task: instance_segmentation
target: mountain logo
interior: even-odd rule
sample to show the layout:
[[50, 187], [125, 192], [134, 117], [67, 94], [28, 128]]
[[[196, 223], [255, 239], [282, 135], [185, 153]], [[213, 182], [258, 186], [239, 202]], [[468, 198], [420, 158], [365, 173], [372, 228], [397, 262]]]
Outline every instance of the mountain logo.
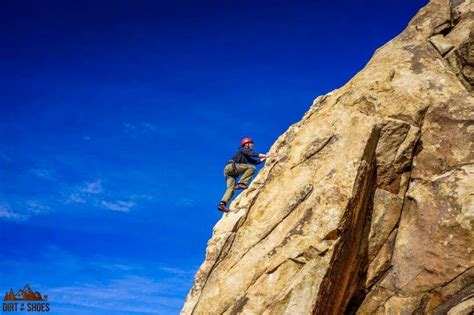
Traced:
[[9, 292], [6, 292], [4, 297], [4, 301], [47, 301], [47, 295], [43, 296], [40, 292], [36, 291], [33, 291], [27, 283], [24, 288], [19, 290], [16, 294], [14, 292], [12, 288], [11, 288]]
[[19, 290], [15, 293], [11, 287], [9, 291], [5, 292], [2, 310], [2, 313], [11, 312], [50, 312], [50, 304], [48, 301], [48, 295], [43, 295], [38, 291], [33, 291], [27, 283], [24, 288]]

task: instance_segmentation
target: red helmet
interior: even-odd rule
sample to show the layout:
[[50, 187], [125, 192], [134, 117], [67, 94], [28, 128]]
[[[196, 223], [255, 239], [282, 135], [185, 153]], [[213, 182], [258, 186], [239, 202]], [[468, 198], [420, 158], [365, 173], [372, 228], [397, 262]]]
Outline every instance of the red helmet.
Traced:
[[247, 137], [245, 139], [244, 137], [241, 141], [241, 146], [243, 146], [248, 143], [254, 143], [252, 139], [253, 138]]

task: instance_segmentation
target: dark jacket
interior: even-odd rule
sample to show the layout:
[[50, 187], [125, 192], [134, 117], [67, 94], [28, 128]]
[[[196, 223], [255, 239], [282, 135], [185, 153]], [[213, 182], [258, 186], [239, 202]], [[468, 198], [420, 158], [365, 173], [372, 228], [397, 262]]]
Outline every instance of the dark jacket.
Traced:
[[257, 159], [259, 155], [260, 154], [248, 148], [244, 147], [240, 147], [236, 153], [234, 155], [231, 160], [232, 160], [236, 163], [240, 163], [251, 164], [256, 165], [261, 163], [262, 162], [258, 159], [256, 160], [251, 157], [256, 157]]

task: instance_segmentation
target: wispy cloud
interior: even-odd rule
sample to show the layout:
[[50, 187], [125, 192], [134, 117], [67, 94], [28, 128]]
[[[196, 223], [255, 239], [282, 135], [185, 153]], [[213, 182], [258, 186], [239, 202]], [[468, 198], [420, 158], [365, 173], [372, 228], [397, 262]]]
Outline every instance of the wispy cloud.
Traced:
[[133, 123], [127, 122], [123, 122], [122, 125], [124, 133], [125, 133], [132, 136], [136, 136], [146, 134], [150, 134], [156, 132], [158, 128], [155, 124], [149, 122]]
[[113, 271], [131, 271], [135, 268], [133, 266], [125, 264], [119, 263], [96, 263], [96, 265], [103, 269], [105, 269]]
[[9, 204], [5, 202], [0, 202], [0, 218], [13, 221], [23, 221], [29, 218], [29, 215], [16, 212], [12, 210], [11, 209]]
[[155, 198], [151, 195], [145, 194], [134, 194], [130, 196], [130, 199], [135, 200], [151, 200]]
[[178, 275], [193, 275], [195, 272], [195, 270], [190, 270], [173, 267], [160, 267], [159, 269], [171, 274]]
[[[36, 280], [30, 283], [33, 288], [48, 295], [53, 312], [61, 310], [61, 314], [112, 314], [116, 312], [131, 314], [177, 314], [183, 305], [185, 296], [192, 283], [193, 275], [196, 270], [188, 270], [177, 267], [159, 267], [159, 262], [138, 262], [122, 261], [106, 257], [80, 257], [55, 247], [46, 247], [43, 254], [33, 260], [0, 260], [0, 279], [0, 283], [6, 287], [14, 285], [17, 281], [10, 281], [17, 278], [19, 270], [26, 270], [21, 276], [28, 278], [33, 275]], [[35, 272], [39, 266], [43, 266], [41, 276]]]
[[16, 203], [13, 210], [11, 205], [5, 201], [0, 201], [0, 219], [2, 219], [19, 222], [27, 220], [34, 216], [44, 214], [49, 212], [51, 208], [47, 205], [39, 201], [35, 200], [26, 200], [28, 201], [20, 202]]
[[47, 168], [32, 168], [28, 170], [29, 174], [45, 180], [54, 181], [60, 192], [59, 194], [52, 193], [47, 196], [40, 196], [35, 199], [28, 199], [28, 196], [22, 200], [13, 198], [0, 200], [0, 219], [19, 222], [28, 220], [38, 215], [50, 213], [59, 207], [66, 205], [71, 206], [75, 205], [80, 207], [87, 206], [91, 209], [105, 209], [111, 211], [127, 213], [131, 211], [139, 204], [153, 199], [153, 196], [145, 194], [129, 194], [108, 190], [106, 186], [107, 181], [102, 178], [97, 178], [85, 181], [79, 184], [73, 185], [67, 184], [60, 182], [55, 170]]
[[102, 200], [101, 205], [105, 208], [109, 210], [123, 212], [128, 212], [134, 205], [135, 207], [135, 203], [131, 201], [122, 201], [120, 200], [113, 202]]
[[71, 193], [65, 203], [84, 203], [92, 201], [95, 199], [95, 195], [103, 194], [103, 188], [101, 180], [94, 180], [96, 181], [87, 182], [74, 189], [75, 190]]
[[111, 211], [128, 212], [136, 205], [136, 202], [131, 200], [144, 199], [132, 194], [131, 198], [120, 199], [116, 199], [112, 197], [110, 193], [105, 190], [102, 183], [103, 181], [99, 179], [93, 181], [87, 182], [75, 188], [69, 195], [65, 202], [67, 204], [89, 204], [95, 207], [103, 208]]
[[66, 203], [86, 203], [86, 199], [79, 193], [71, 193], [66, 201]]
[[42, 214], [48, 212], [49, 212], [50, 208], [49, 206], [42, 203], [38, 201], [34, 200], [28, 200], [27, 202], [26, 200], [26, 205], [29, 212], [35, 214]]
[[34, 169], [30, 169], [30, 173], [31, 173], [35, 176], [42, 179], [51, 181], [56, 179], [56, 175], [54, 170], [50, 169], [42, 168], [32, 168]]
[[55, 303], [72, 305], [75, 308], [90, 308], [107, 311], [138, 312], [152, 314], [172, 314], [179, 310], [183, 303], [183, 298], [176, 296], [177, 289], [189, 283], [184, 283], [179, 279], [172, 278], [159, 281], [146, 277], [133, 275], [129, 275], [124, 277], [97, 283], [97, 281], [70, 286], [51, 288], [48, 291], [49, 296], [54, 297]]
[[84, 188], [81, 189], [82, 192], [92, 194], [97, 194], [102, 193], [103, 190], [102, 185], [102, 181], [100, 180], [96, 180], [98, 181], [90, 182], [85, 184]]

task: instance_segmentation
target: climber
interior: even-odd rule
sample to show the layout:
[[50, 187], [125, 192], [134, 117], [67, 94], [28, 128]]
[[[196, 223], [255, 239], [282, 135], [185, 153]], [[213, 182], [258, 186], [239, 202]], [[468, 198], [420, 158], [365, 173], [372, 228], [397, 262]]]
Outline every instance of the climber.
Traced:
[[[252, 139], [248, 137], [241, 140], [241, 146], [234, 155], [226, 164], [224, 170], [224, 176], [226, 181], [227, 189], [218, 206], [218, 210], [224, 212], [228, 212], [231, 210], [227, 208], [227, 204], [233, 196], [235, 190], [246, 189], [256, 169], [255, 165], [257, 165], [265, 161], [271, 155], [259, 153], [253, 151], [254, 143]], [[240, 181], [235, 185], [236, 182], [239, 176], [241, 176]], [[258, 158], [258, 160], [252, 158]]]

